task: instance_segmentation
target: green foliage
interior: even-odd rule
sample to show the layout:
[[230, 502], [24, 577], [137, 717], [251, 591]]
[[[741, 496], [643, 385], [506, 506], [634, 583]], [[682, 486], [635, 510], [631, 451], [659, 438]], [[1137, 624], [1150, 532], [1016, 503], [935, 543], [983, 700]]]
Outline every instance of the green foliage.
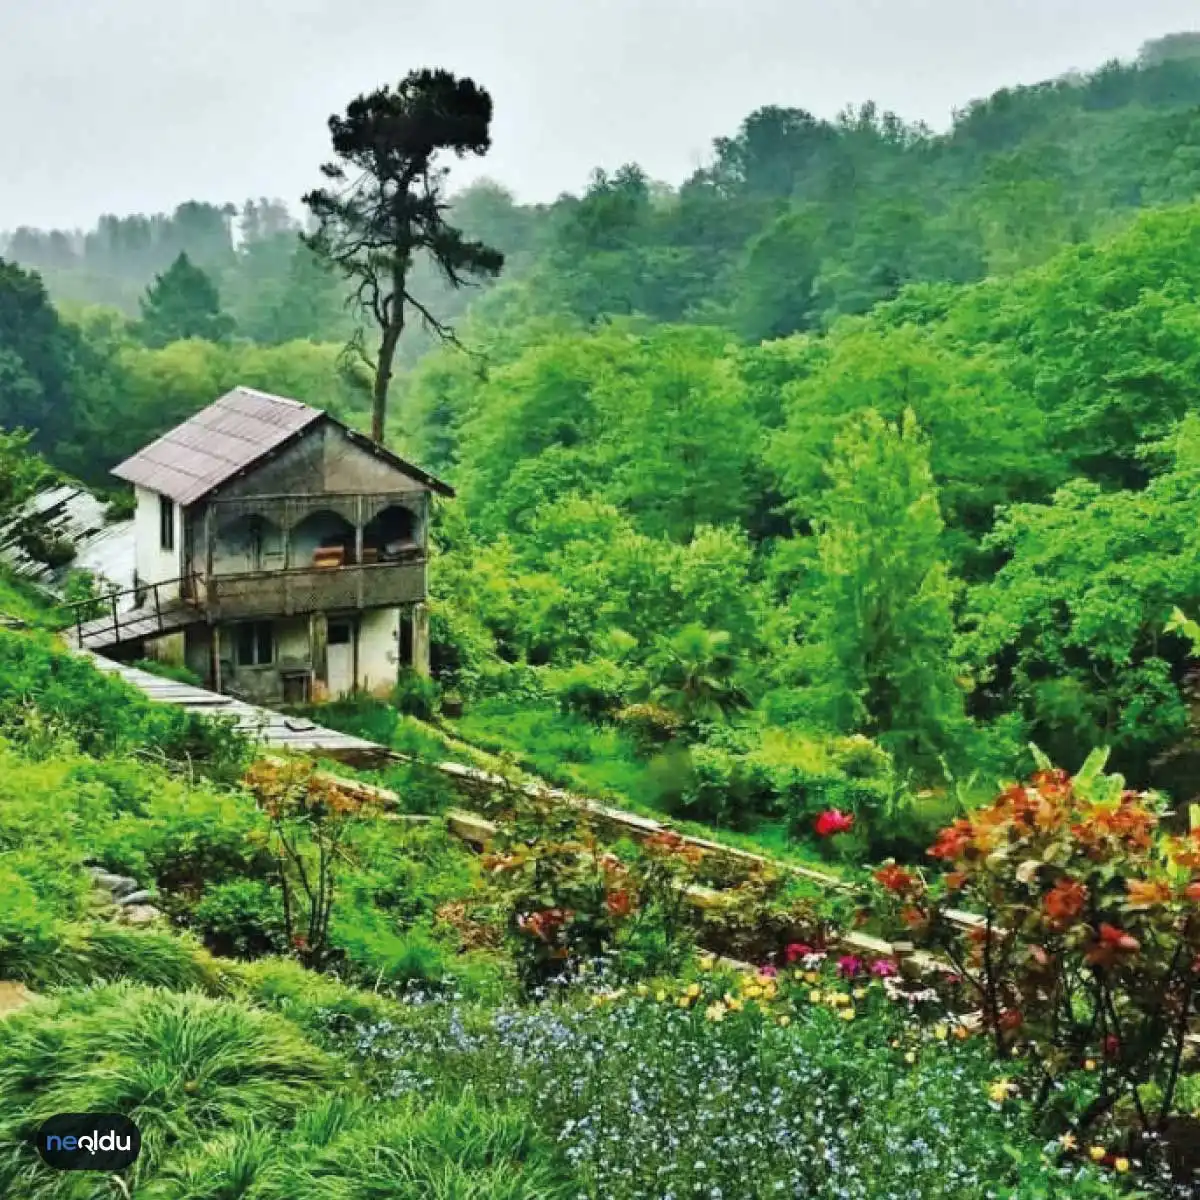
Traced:
[[135, 1187], [155, 1174], [168, 1160], [230, 1130], [256, 1123], [288, 1125], [335, 1080], [334, 1064], [284, 1020], [231, 1001], [122, 985], [97, 988], [40, 1002], [4, 1019], [5, 1049], [0, 1066], [0, 1185], [11, 1194], [45, 1198], [70, 1196], [64, 1178], [43, 1167], [32, 1148], [32, 1134], [46, 1117], [59, 1112], [123, 1113], [136, 1121], [142, 1136], [142, 1152], [129, 1177]]
[[910, 410], [896, 427], [869, 411], [839, 437], [829, 471], [830, 485], [819, 510], [817, 585], [813, 601], [813, 682], [826, 698], [834, 729], [870, 732], [906, 763], [919, 764], [950, 748], [962, 728], [962, 704], [950, 653], [953, 641], [952, 587], [938, 543], [943, 527], [925, 446]]
[[167, 679], [193, 686], [202, 687], [204, 681], [197, 673], [182, 665], [165, 662], [155, 659], [142, 659], [135, 661], [132, 665], [137, 668]]
[[218, 342], [226, 338], [232, 331], [233, 321], [221, 311], [219, 293], [214, 283], [202, 269], [192, 263], [186, 253], [181, 253], [166, 271], [158, 275], [141, 302], [141, 319], [136, 328], [138, 336], [149, 348], [162, 348], [174, 342], [195, 339]]
[[18, 741], [31, 732], [22, 720], [28, 700], [35, 698], [40, 719], [52, 721], [87, 753], [98, 755], [136, 751], [178, 764], [190, 764], [218, 779], [230, 779], [239, 776], [247, 753], [246, 740], [224, 724], [170, 706], [153, 704], [119, 679], [102, 672], [84, 659], [54, 648], [49, 640], [0, 629], [0, 721]]

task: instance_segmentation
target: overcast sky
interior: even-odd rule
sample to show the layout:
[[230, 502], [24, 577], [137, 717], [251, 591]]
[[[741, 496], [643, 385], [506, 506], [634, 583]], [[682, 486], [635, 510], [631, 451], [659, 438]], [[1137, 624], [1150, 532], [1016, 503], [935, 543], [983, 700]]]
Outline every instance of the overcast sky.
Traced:
[[944, 128], [953, 108], [1004, 85], [1034, 81], [1135, 53], [1144, 39], [1200, 26], [1198, 0], [441, 0], [0, 0], [0, 228], [91, 225], [100, 213], [165, 210], [188, 198], [239, 202], [247, 196], [278, 196], [292, 203], [314, 182], [327, 148], [326, 117], [355, 95], [421, 66], [443, 66], [474, 77], [492, 92], [496, 109], [493, 150], [477, 172], [498, 179], [528, 201], [582, 188], [592, 167], [639, 161], [653, 177], [678, 182], [706, 158], [713, 137], [732, 132], [748, 111], [767, 103], [804, 107], [827, 117], [848, 103], [871, 98], [909, 118]]

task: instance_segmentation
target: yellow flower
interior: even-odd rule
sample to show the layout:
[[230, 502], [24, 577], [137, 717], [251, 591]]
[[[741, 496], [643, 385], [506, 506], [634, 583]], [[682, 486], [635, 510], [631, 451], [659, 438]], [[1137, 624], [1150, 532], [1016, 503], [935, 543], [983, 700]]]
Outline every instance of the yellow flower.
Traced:
[[1084, 1064], [1085, 1070], [1089, 1071], [1094, 1071], [1096, 1068], [1096, 1064], [1095, 1060], [1087, 1059]]
[[703, 971], [709, 971], [713, 969], [715, 962], [715, 957], [711, 955], [704, 955], [699, 958], [698, 963], [699, 969]]
[[746, 998], [751, 999], [757, 998], [761, 994], [762, 990], [758, 984], [748, 984], [744, 986], [743, 991]]
[[592, 996], [591, 1001], [593, 1007], [598, 1008], [603, 1005], [607, 997], [601, 994], [596, 994]]
[[898, 1048], [901, 1044], [900, 1039], [893, 1039], [890, 1044], [891, 1044], [892, 1048]]
[[726, 1013], [726, 1009], [725, 1005], [718, 1001], [708, 1006], [705, 1011], [705, 1015], [706, 1019], [712, 1022], [719, 1022], [723, 1020]]
[[727, 1008], [731, 1011], [741, 1011], [745, 1005], [743, 1000], [728, 993], [727, 992], [724, 998]]
[[1069, 1131], [1060, 1136], [1058, 1140], [1062, 1149], [1069, 1151], [1076, 1149], [1078, 1145], [1077, 1139]]
[[1117, 1157], [1113, 1164], [1115, 1171], [1122, 1174], [1128, 1172], [1130, 1165], [1129, 1160], [1124, 1157]]
[[667, 993], [665, 989], [658, 989], [655, 994], [655, 1000], [660, 1003], [665, 1002], [667, 998]]
[[843, 1021], [853, 1021], [855, 1018], [855, 1012], [853, 1008], [845, 1008], [840, 1011], [838, 1015]]
[[776, 997], [777, 993], [776, 985], [772, 982], [765, 986], [762, 990], [763, 999], [772, 1000]]
[[909, 1050], [904, 1057], [907, 1064], [915, 1064], [917, 1057], [915, 1051]]
[[815, 989], [810, 992], [809, 1000], [814, 1004], [819, 1004], [822, 1002], [823, 994], [819, 989]]
[[989, 1085], [988, 1092], [990, 1099], [997, 1104], [1002, 1104], [1017, 1087], [1007, 1079], [1002, 1078]]
[[959, 1025], [955, 1027], [954, 1032], [956, 1038], [961, 1041], [966, 1040], [970, 1037], [970, 1031], [965, 1025]]
[[691, 1003], [691, 997], [685, 994], [679, 997], [677, 1003], [679, 1008], [688, 1008]]
[[786, 1028], [791, 1022], [791, 1017], [785, 1014], [778, 1018], [778, 1025]]
[[1101, 1162], [1105, 1157], [1107, 1152], [1104, 1147], [1098, 1145], [1094, 1145], [1089, 1148], [1088, 1154], [1094, 1162]]
[[810, 984], [816, 984], [820, 978], [819, 973], [815, 971], [805, 971], [803, 975], [804, 980]]
[[687, 988], [685, 994], [689, 997], [694, 999], [701, 994], [701, 986], [697, 983], [692, 983]]
[[947, 1039], [949, 1032], [948, 1026], [944, 1024], [940, 1024], [934, 1027], [933, 1032], [935, 1038], [940, 1041], [944, 1041]]
[[838, 1007], [851, 1005], [852, 1002], [850, 997], [843, 993], [833, 993], [830, 997], [830, 1002]]
[[868, 988], [860, 986], [853, 989], [853, 994], [856, 999], [863, 999], [867, 994]]
[[636, 988], [636, 992], [638, 996], [645, 997], [649, 992], [648, 986], [643, 983], [639, 983]]

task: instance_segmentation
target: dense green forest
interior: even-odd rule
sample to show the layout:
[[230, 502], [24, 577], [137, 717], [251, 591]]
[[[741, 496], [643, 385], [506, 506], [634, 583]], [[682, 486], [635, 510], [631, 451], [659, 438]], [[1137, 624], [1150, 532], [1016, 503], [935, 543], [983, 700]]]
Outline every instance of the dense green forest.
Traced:
[[[471, 732], [514, 751], [579, 765], [588, 780], [706, 820], [796, 825], [834, 789], [866, 807], [931, 786], [939, 796], [1019, 768], [1030, 740], [1069, 765], [1105, 744], [1131, 778], [1189, 799], [1196, 789], [1188, 644], [1164, 629], [1173, 608], [1200, 608], [1192, 545], [1200, 315], [1196, 296], [1200, 213], [1200, 61], [1190, 40], [1152, 42], [1137, 60], [972, 102], [941, 135], [864, 104], [826, 122], [797, 109], [762, 108], [714, 145], [710, 163], [676, 188], [651, 182], [635, 164], [594, 178], [583, 195], [532, 208], [490, 183], [456, 197], [454, 220], [507, 255], [500, 283], [456, 290], [429, 272], [412, 286], [459, 329], [460, 347], [410, 330], [392, 416], [394, 444], [459, 486], [461, 498], [439, 515], [434, 661], [440, 687], [466, 696]], [[312, 254], [282, 203], [256, 200], [238, 207], [189, 202], [170, 216], [106, 217], [88, 234], [20, 229], [9, 235], [0, 291], [3, 424], [27, 430], [52, 466], [104, 487], [109, 465], [238, 382], [296, 396], [363, 422], [370, 382], [339, 352], [349, 324], [341, 282]], [[864, 735], [877, 749], [864, 781], [845, 768], [843, 738]]]

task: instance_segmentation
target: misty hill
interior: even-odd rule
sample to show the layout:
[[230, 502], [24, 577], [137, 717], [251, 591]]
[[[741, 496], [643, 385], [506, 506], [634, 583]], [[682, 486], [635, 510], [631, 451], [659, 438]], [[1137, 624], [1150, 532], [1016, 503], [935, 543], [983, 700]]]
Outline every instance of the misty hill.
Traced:
[[[565, 195], [552, 205], [528, 206], [496, 184], [479, 184], [458, 196], [455, 213], [464, 230], [506, 252], [508, 281], [533, 276], [536, 307], [592, 321], [605, 314], [640, 312], [660, 320], [718, 322], [753, 340], [826, 325], [840, 314], [862, 312], [918, 279], [964, 282], [1042, 262], [1062, 243], [1082, 241], [1119, 223], [1135, 208], [1188, 200], [1200, 190], [1200, 63], [1195, 34], [1175, 34], [1147, 44], [1135, 59], [1030, 86], [1005, 89], [964, 106], [943, 135], [866, 103], [825, 121], [799, 109], [769, 107], [753, 112], [733, 135], [715, 140], [710, 163], [677, 187], [653, 182], [634, 164], [609, 174], [597, 171], [583, 195]], [[297, 338], [341, 341], [348, 331], [338, 286], [298, 242], [299, 223], [282, 202], [259, 199], [240, 205], [190, 201], [169, 214], [106, 215], [89, 232], [20, 228], [0, 239], [0, 253], [41, 273], [53, 299], [68, 306], [107, 305], [135, 318], [144, 289], [183, 252], [212, 276], [241, 337], [274, 345]], [[429, 268], [417, 286], [440, 316], [458, 318], [478, 293], [449, 290]], [[419, 330], [410, 330], [406, 348], [410, 360], [430, 344]]]

